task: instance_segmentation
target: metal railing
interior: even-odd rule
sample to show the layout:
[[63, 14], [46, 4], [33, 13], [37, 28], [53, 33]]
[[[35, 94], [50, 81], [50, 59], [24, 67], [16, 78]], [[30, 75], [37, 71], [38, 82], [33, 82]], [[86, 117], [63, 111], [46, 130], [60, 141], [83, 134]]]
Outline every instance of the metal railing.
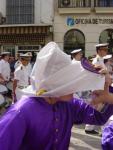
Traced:
[[97, 7], [113, 7], [113, 0], [94, 0], [94, 6]]
[[91, 7], [91, 0], [58, 0], [58, 8], [80, 8], [87, 7]]

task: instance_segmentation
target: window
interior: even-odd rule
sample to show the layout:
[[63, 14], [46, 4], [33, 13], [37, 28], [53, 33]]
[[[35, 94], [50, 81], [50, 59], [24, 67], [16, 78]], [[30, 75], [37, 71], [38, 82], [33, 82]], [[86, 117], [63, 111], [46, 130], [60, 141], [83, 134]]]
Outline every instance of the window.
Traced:
[[95, 6], [98, 7], [113, 7], [113, 0], [95, 0]]
[[109, 43], [109, 52], [112, 53], [113, 53], [113, 29], [107, 29], [103, 31], [100, 35], [99, 39], [99, 43]]
[[70, 54], [70, 53], [72, 50], [81, 48], [81, 49], [85, 50], [85, 38], [84, 34], [79, 30], [73, 29], [71, 30], [70, 30], [65, 34], [64, 39], [64, 51], [69, 54]]
[[7, 0], [6, 15], [7, 17], [6, 18], [7, 24], [29, 24], [34, 23], [34, 0]]

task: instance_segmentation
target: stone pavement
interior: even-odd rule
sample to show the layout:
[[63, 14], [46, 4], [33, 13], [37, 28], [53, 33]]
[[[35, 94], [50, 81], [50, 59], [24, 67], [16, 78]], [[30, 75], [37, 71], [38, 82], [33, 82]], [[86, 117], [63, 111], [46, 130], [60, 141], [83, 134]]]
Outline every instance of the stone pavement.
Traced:
[[78, 128], [76, 125], [74, 128], [73, 126], [71, 139], [70, 146], [69, 150], [101, 150], [101, 137], [100, 137], [96, 135], [90, 135], [85, 133], [84, 131], [84, 127], [82, 127], [82, 128], [78, 126]]

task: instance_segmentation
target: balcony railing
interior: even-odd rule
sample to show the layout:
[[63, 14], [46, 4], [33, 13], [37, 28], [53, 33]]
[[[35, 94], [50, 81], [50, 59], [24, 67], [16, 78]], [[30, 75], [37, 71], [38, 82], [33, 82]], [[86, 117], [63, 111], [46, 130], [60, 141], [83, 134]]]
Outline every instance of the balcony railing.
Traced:
[[91, 0], [58, 0], [58, 8], [78, 8], [91, 7]]
[[94, 6], [97, 7], [113, 7], [113, 0], [94, 0]]

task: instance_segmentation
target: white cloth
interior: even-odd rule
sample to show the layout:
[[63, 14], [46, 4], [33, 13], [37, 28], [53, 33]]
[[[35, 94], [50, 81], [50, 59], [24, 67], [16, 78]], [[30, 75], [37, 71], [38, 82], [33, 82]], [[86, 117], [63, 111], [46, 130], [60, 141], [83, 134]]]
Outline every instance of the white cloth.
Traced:
[[79, 61], [74, 63], [71, 62], [70, 56], [61, 51], [57, 44], [53, 42], [50, 42], [38, 53], [35, 65], [34, 66], [31, 76], [32, 80], [32, 86], [29, 87], [23, 90], [24, 95], [25, 94], [32, 95], [36, 95], [36, 92], [40, 90], [40, 89], [44, 89], [48, 92], [42, 94], [41, 97], [46, 97], [50, 96], [53, 97], [57, 97], [74, 93], [77, 91], [82, 91], [99, 89], [103, 89], [104, 87], [105, 78], [99, 74], [93, 73], [84, 69]]
[[6, 81], [9, 81], [10, 77], [10, 72], [11, 72], [9, 63], [3, 59], [1, 60], [0, 61], [0, 73]]

